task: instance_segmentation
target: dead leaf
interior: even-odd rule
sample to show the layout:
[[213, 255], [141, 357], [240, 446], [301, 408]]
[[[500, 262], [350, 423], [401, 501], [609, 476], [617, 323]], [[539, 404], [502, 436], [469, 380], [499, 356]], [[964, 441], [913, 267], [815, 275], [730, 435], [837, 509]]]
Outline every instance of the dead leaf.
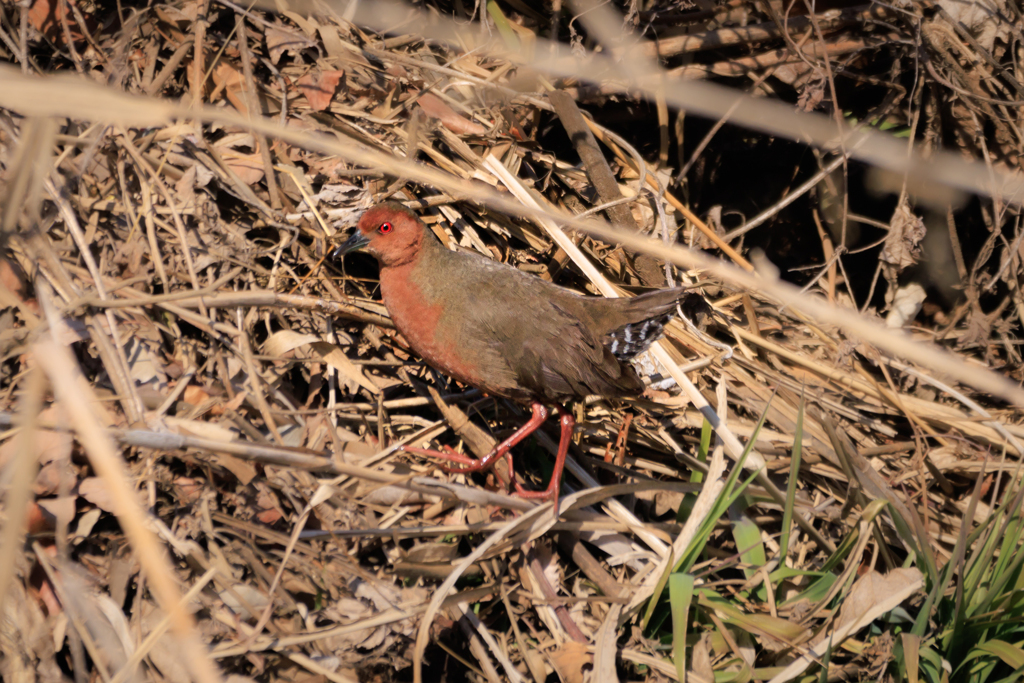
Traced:
[[980, 308], [980, 304], [976, 302], [969, 309], [967, 317], [967, 323], [962, 333], [958, 338], [960, 345], [964, 347], [971, 347], [988, 344], [991, 338], [992, 332], [992, 321], [988, 315]]
[[78, 493], [85, 499], [97, 507], [107, 512], [113, 513], [115, 509], [115, 505], [104, 482], [98, 477], [87, 477], [80, 482], [78, 488]]
[[[76, 43], [84, 39], [84, 35], [72, 9], [73, 0], [67, 0], [67, 5], [63, 5], [57, 0], [35, 0], [28, 12], [28, 22], [49, 40], [60, 46], [65, 46], [65, 35], [62, 24], [67, 23], [72, 40]], [[86, 21], [86, 27], [90, 32], [96, 29], [96, 23], [89, 13], [83, 11], [82, 15]]]
[[586, 644], [570, 641], [550, 654], [550, 660], [563, 683], [584, 683], [584, 669], [593, 665], [593, 657], [589, 654]]
[[415, 545], [405, 553], [404, 559], [408, 562], [423, 563], [445, 563], [454, 561], [458, 555], [458, 545], [451, 543], [429, 542], [423, 542]]
[[673, 511], [678, 510], [685, 496], [684, 493], [674, 491], [656, 490], [637, 491], [635, 496], [639, 499], [653, 502], [654, 511], [655, 517], [660, 517], [669, 511]]
[[828, 83], [827, 74], [825, 70], [821, 68], [814, 68], [811, 72], [802, 78], [798, 88], [800, 92], [797, 105], [801, 110], [809, 112], [817, 109], [823, 100], [825, 95], [825, 87]]
[[226, 62], [220, 62], [211, 77], [214, 84], [214, 92], [210, 95], [213, 100], [217, 93], [223, 91], [230, 104], [243, 115], [248, 115], [248, 109], [243, 92], [245, 87], [244, 76], [232, 65]]
[[258, 153], [246, 154], [231, 150], [224, 150], [220, 152], [221, 160], [247, 185], [253, 185], [261, 181], [265, 174], [262, 156]]
[[454, 133], [462, 135], [476, 135], [483, 136], [487, 130], [479, 124], [468, 119], [454, 110], [436, 95], [428, 92], [421, 95], [418, 100], [419, 107], [430, 117], [439, 120], [447, 128]]
[[314, 71], [307, 74], [298, 79], [296, 87], [305, 97], [314, 111], [323, 111], [328, 110], [345, 70], [333, 70], [320, 72]]
[[59, 489], [61, 484], [62, 473], [66, 468], [56, 463], [50, 463], [41, 467], [38, 472], [34, 483], [33, 490], [34, 495], [39, 496], [47, 496], [55, 494]]
[[258, 471], [254, 465], [249, 462], [228, 454], [222, 453], [218, 453], [211, 455], [217, 463], [232, 473], [239, 481], [243, 485], [247, 485], [258, 476]]
[[79, 543], [89, 537], [93, 528], [103, 514], [102, 510], [96, 508], [85, 513], [79, 518], [77, 526], [72, 536], [74, 543]]
[[261, 483], [256, 483], [257, 493], [255, 500], [255, 504], [260, 510], [256, 517], [264, 524], [272, 524], [284, 517], [280, 502], [273, 490]]
[[710, 633], [704, 633], [699, 640], [693, 647], [691, 652], [690, 663], [691, 671], [699, 678], [706, 681], [714, 681], [714, 673], [711, 658], [711, 642], [712, 638]]
[[246, 620], [254, 618], [259, 615], [254, 615], [249, 612], [249, 607], [258, 611], [262, 610], [269, 604], [269, 600], [263, 592], [251, 586], [244, 584], [235, 584], [232, 591], [225, 590], [220, 592], [219, 596], [226, 606], [238, 615], [241, 619]]
[[39, 500], [38, 504], [46, 516], [52, 518], [53, 526], [58, 522], [65, 524], [69, 524], [74, 518], [76, 510], [76, 496], [70, 495]]
[[203, 492], [204, 486], [200, 481], [190, 477], [176, 477], [173, 482], [175, 492], [180, 504], [187, 505], [197, 501]]
[[22, 300], [26, 297], [28, 289], [28, 284], [26, 275], [20, 265], [15, 261], [4, 257], [0, 257], [0, 284], [13, 294]]
[[[52, 464], [58, 464], [65, 461], [70, 456], [72, 445], [72, 439], [69, 433], [38, 429], [33, 437], [32, 447], [42, 467]], [[21, 445], [18, 439], [9, 439], [0, 446], [0, 470], [13, 458], [18, 457]]]
[[968, 2], [961, 0], [939, 0], [938, 5], [948, 13], [953, 21], [959, 23], [970, 32], [984, 49], [991, 52], [997, 39], [1006, 41], [1013, 25], [1007, 18], [1013, 15], [1006, 0], [979, 0]]
[[912, 212], [908, 201], [904, 198], [896, 209], [890, 222], [890, 228], [880, 255], [882, 272], [889, 286], [885, 293], [886, 304], [891, 306], [899, 289], [899, 274], [904, 270], [916, 264], [921, 256], [920, 244], [926, 233], [926, 228], [922, 220]]
[[184, 390], [182, 394], [181, 400], [189, 405], [198, 406], [206, 402], [211, 398], [208, 392], [202, 388], [194, 385], [189, 385]]
[[28, 533], [35, 534], [51, 531], [55, 528], [56, 518], [45, 510], [35, 501], [29, 501], [26, 523]]
[[851, 626], [851, 633], [893, 608], [920, 586], [922, 579], [922, 573], [916, 568], [895, 569], [884, 575], [872, 570], [856, 581], [849, 595], [843, 603], [836, 625], [836, 630], [841, 632]]
[[318, 43], [299, 32], [281, 27], [275, 27], [266, 29], [265, 38], [272, 63], [276, 65], [285, 52], [290, 52], [294, 57], [299, 57], [302, 51], [308, 49], [318, 49]]
[[138, 334], [129, 337], [125, 345], [125, 354], [127, 358], [130, 374], [137, 386], [149, 384], [153, 388], [159, 391], [167, 390], [168, 380], [163, 368], [164, 364], [163, 355], [159, 347], [162, 340], [150, 338], [140, 329]]
[[914, 214], [908, 202], [905, 198], [896, 209], [890, 222], [890, 229], [880, 256], [881, 260], [894, 266], [897, 273], [917, 263], [921, 256], [921, 249], [920, 244], [927, 232], [926, 228], [922, 219]]
[[[340, 348], [333, 344], [321, 340], [313, 335], [303, 335], [287, 330], [282, 330], [271, 336], [263, 345], [263, 349], [266, 354], [273, 356], [285, 356], [288, 352], [307, 345], [319, 359], [335, 369], [357, 386], [361, 386], [374, 394], [379, 393], [380, 389], [364, 375], [362, 369], [351, 361]], [[354, 390], [355, 386], [349, 386], [350, 390]]]
[[882, 575], [873, 570], [858, 579], [842, 606], [834, 628], [827, 633], [822, 633], [819, 641], [805, 653], [797, 658], [771, 679], [770, 683], [781, 683], [794, 679], [814, 662], [819, 660], [827, 650], [841, 646], [844, 640], [868, 625], [873, 621], [896, 607], [903, 601], [921, 589], [924, 575], [916, 568], [899, 568]]

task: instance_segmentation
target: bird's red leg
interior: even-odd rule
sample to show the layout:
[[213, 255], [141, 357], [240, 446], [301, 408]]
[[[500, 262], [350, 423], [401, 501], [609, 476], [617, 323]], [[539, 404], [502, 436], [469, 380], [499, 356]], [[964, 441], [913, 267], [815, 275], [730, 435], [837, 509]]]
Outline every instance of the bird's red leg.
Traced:
[[[548, 498], [552, 500], [556, 509], [557, 509], [561, 478], [569, 446], [571, 442], [575, 424], [572, 414], [560, 406], [556, 408], [560, 416], [561, 432], [559, 445], [549, 485], [545, 491], [530, 491], [523, 488], [512, 474], [517, 495], [524, 498]], [[512, 464], [510, 455], [509, 460], [509, 467], [512, 472]]]
[[498, 459], [504, 456], [508, 457], [510, 476], [515, 481], [511, 458], [509, 454], [510, 449], [516, 445], [540, 427], [550, 414], [548, 409], [541, 404], [536, 402], [531, 405], [533, 412], [531, 419], [487, 454], [478, 460], [457, 453], [449, 447], [445, 451], [441, 451], [404, 446], [402, 450], [421, 455], [453, 461], [465, 465], [465, 467], [442, 467], [447, 473], [469, 473], [483, 470], [491, 466]]

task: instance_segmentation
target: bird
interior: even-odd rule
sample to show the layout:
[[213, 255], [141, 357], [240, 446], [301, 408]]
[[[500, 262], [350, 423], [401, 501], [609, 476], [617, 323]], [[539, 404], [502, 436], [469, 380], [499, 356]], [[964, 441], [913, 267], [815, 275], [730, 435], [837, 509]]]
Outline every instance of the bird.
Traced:
[[[687, 295], [686, 288], [663, 288], [632, 297], [614, 298], [583, 295], [474, 252], [450, 250], [443, 245], [412, 209], [397, 201], [385, 201], [365, 210], [351, 234], [331, 252], [335, 261], [352, 251], [363, 250], [378, 260], [381, 298], [395, 326], [412, 350], [430, 365], [454, 379], [490, 395], [528, 404], [533, 414], [526, 423], [479, 460], [460, 454], [446, 446], [444, 451], [403, 446], [407, 452], [456, 462], [463, 467], [444, 467], [445, 471], [461, 473], [485, 470], [505, 456], [512, 482], [519, 497], [552, 500], [557, 511], [562, 471], [575, 426], [573, 415], [563, 406], [567, 401], [593, 395], [609, 398], [641, 394], [646, 386], [629, 361], [649, 348], [675, 314], [677, 304]], [[544, 492], [525, 489], [514, 474], [511, 449], [539, 428], [551, 414], [551, 406], [559, 416], [561, 434], [551, 479]]]

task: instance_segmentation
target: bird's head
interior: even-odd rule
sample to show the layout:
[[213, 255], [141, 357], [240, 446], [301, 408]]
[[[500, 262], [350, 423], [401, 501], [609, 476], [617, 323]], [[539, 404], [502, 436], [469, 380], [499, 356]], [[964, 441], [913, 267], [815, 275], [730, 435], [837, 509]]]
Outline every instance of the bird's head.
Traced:
[[376, 257], [382, 266], [395, 266], [414, 260], [422, 246], [427, 228], [412, 210], [398, 202], [388, 201], [377, 205], [367, 210], [360, 219], [357, 227], [345, 242], [336, 247], [332, 254], [334, 258], [340, 258], [348, 252], [361, 249]]

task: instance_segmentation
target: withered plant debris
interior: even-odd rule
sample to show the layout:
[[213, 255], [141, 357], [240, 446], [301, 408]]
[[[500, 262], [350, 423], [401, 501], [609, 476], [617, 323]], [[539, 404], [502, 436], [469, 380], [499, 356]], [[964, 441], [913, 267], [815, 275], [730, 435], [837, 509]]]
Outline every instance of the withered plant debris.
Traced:
[[[165, 3], [36, 0], [0, 4], [0, 68], [13, 75], [74, 74], [98, 90], [161, 100], [178, 113], [162, 125], [127, 125], [124, 111], [85, 120], [0, 108], [0, 397], [2, 489], [0, 679], [201, 681], [204, 650], [222, 676], [264, 680], [407, 681], [419, 667], [424, 680], [676, 680], [668, 589], [657, 585], [687, 547], [675, 547], [702, 491], [721, 485], [720, 457], [699, 451], [706, 416], [692, 402], [699, 394], [741, 445], [752, 439], [763, 473], [707, 533], [707, 545], [688, 571], [707, 592], [694, 599], [686, 664], [693, 681], [724, 672], [800, 665], [799, 655], [826, 647], [836, 627], [862, 629], [889, 600], [920, 610], [924, 594], [916, 568], [883, 580], [914, 552], [918, 567], [954, 562], [953, 545], [998, 507], [1024, 455], [1024, 408], [958, 383], [911, 353], [896, 357], [852, 334], [704, 271], [665, 270], [665, 262], [569, 229], [563, 242], [543, 222], [494, 211], [467, 186], [574, 214], [595, 210], [599, 218], [672, 242], [805, 286], [810, 295], [877, 323], [909, 296], [896, 321], [907, 339], [936, 345], [985, 371], [1024, 381], [1020, 347], [1024, 245], [1019, 206], [916, 183], [818, 149], [683, 113], [633, 95], [627, 83], [572, 78], [544, 71], [545, 41], [558, 41], [584, 59], [600, 42], [574, 4], [521, 1], [416, 3], [417, 16], [384, 34], [345, 20], [344, 3], [277, 5], [187, 0]], [[507, 495], [508, 470], [455, 476], [395, 445], [447, 445], [479, 457], [526, 420], [524, 409], [453, 382], [422, 364], [387, 319], [370, 257], [329, 258], [330, 239], [385, 197], [413, 205], [441, 240], [590, 294], [600, 291], [578, 254], [624, 294], [680, 280], [694, 287], [700, 326], [671, 322], [663, 348], [696, 387], [689, 395], [653, 357], [644, 361], [651, 386], [642, 399], [574, 405], [578, 425], [571, 490], [607, 486], [560, 517]], [[944, 0], [929, 5], [829, 4], [665, 2], [615, 2], [624, 32], [674, 80], [704, 79], [909, 140], [923, 157], [945, 147], [1002, 172], [1021, 169], [1023, 117], [1018, 7], [998, 1], [987, 14]], [[894, 680], [893, 635], [852, 630], [858, 647], [832, 650], [830, 678], [871, 670], [873, 680]], [[557, 423], [516, 449], [516, 465], [534, 488], [546, 485]], [[464, 51], [458, 42], [431, 37], [424, 16], [490, 35], [500, 49]], [[837, 546], [855, 536], [859, 545], [832, 570], [849, 603], [807, 589]], [[169, 566], [188, 614], [169, 621], [158, 566]], [[797, 434], [803, 444], [791, 526], [783, 528], [784, 499]], [[371, 166], [317, 150], [317, 140], [387, 160]], [[764, 589], [784, 535], [792, 574]], [[155, 535], [169, 557], [143, 557], [135, 533]], [[442, 174], [453, 183], [428, 185], [402, 171], [411, 167]], [[175, 623], [192, 630], [203, 650], [188, 650]], [[123, 471], [98, 465], [104, 447], [122, 461]], [[926, 543], [909, 548], [896, 517]], [[136, 510], [145, 523], [133, 532], [124, 511]], [[755, 547], [740, 545], [745, 525]]]

